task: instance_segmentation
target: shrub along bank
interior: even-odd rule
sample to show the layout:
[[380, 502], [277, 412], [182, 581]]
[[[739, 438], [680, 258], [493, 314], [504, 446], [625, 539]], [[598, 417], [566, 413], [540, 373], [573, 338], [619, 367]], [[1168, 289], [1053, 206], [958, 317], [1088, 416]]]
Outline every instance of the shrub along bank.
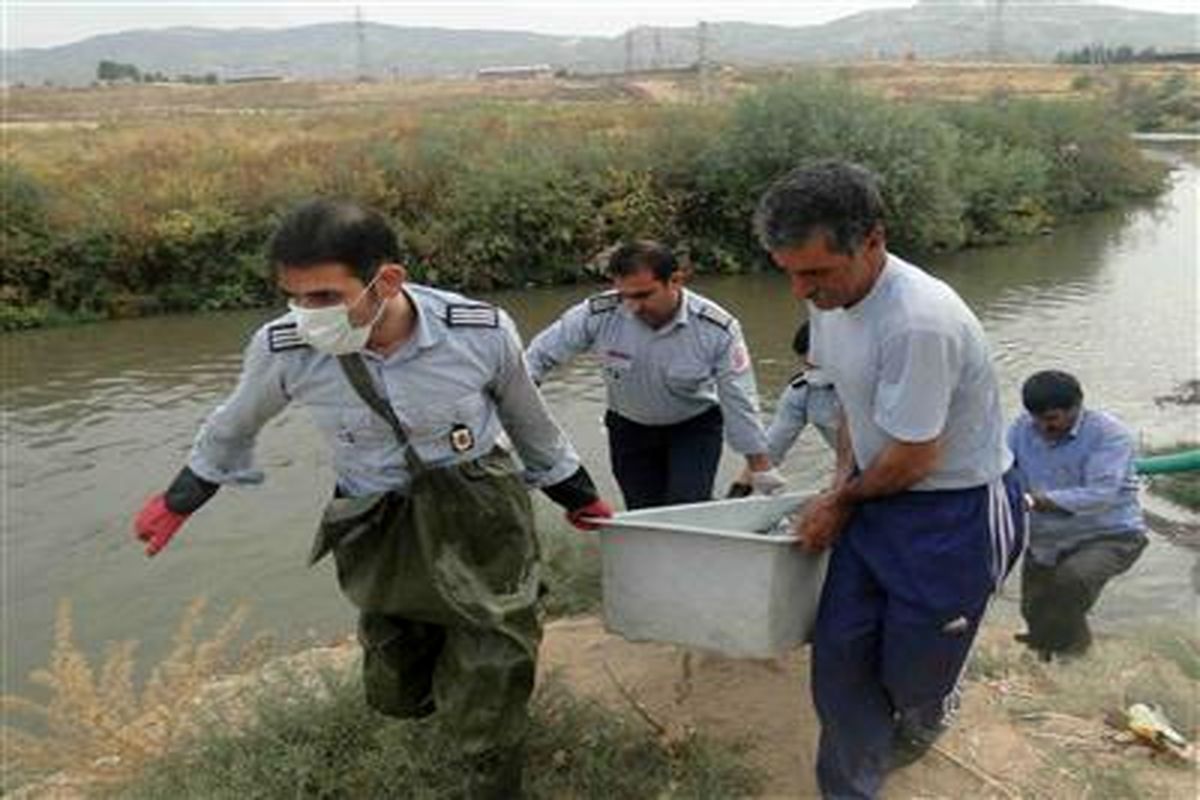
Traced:
[[291, 203], [315, 193], [353, 198], [385, 212], [404, 232], [410, 271], [415, 280], [471, 289], [580, 281], [593, 254], [620, 237], [647, 236], [679, 244], [701, 271], [741, 271], [766, 265], [749, 229], [753, 202], [772, 178], [807, 159], [841, 156], [869, 165], [883, 176], [892, 246], [909, 253], [993, 243], [1037, 233], [1064, 217], [1152, 194], [1162, 186], [1164, 168], [1141, 157], [1120, 118], [1088, 103], [992, 100], [950, 105], [888, 102], [833, 79], [770, 85], [727, 105], [674, 107], [627, 103], [530, 105], [500, 102], [424, 113], [363, 110], [327, 114], [113, 125], [93, 131], [59, 131], [9, 136], [0, 175], [5, 211], [0, 243], [0, 326], [8, 329], [41, 325], [62, 318], [125, 316], [162, 311], [232, 308], [264, 304], [273, 293], [261, 250], [277, 216]]

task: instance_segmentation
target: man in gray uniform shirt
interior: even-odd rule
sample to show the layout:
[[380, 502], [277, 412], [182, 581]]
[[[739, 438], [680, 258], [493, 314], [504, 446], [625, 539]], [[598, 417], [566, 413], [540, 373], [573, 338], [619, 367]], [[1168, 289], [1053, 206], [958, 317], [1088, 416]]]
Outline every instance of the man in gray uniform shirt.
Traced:
[[[528, 375], [513, 322], [502, 310], [452, 293], [407, 283], [395, 234], [381, 216], [349, 203], [317, 200], [302, 204], [285, 217], [268, 248], [279, 287], [290, 299], [290, 313], [258, 329], [248, 346], [237, 389], [206, 419], [188, 461], [166, 492], [151, 497], [135, 520], [135, 531], [153, 557], [222, 484], [261, 482], [252, 460], [257, 433], [292, 402], [305, 406], [332, 449], [336, 486], [325, 512], [311, 560], [334, 553], [341, 590], [358, 607], [365, 697], [373, 708], [391, 716], [415, 718], [438, 712], [457, 732], [467, 797], [512, 798], [520, 794], [523, 744], [541, 629], [536, 607], [538, 590], [537, 547], [526, 483], [538, 487], [566, 510], [573, 525], [590, 527], [584, 519], [611, 515]], [[521, 459], [522, 473], [498, 440], [506, 431]]]
[[639, 241], [620, 245], [611, 256], [607, 267], [615, 288], [573, 306], [532, 340], [526, 355], [533, 381], [540, 383], [551, 369], [586, 351], [600, 358], [609, 407], [605, 417], [613, 472], [629, 509], [710, 500], [722, 446], [722, 431], [735, 451], [745, 455], [755, 489], [768, 494], [781, 488], [784, 480], [768, 461], [766, 436], [759, 421], [757, 392], [750, 358], [737, 320], [714, 302], [683, 288], [683, 274], [671, 249], [655, 242]]

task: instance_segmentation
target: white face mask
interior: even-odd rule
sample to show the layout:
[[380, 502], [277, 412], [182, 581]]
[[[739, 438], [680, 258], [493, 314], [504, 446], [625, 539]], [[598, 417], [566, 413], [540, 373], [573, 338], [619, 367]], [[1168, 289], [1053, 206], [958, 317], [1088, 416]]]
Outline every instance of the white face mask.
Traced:
[[297, 323], [297, 333], [302, 340], [317, 350], [332, 355], [341, 355], [361, 351], [367, 343], [374, 325], [382, 314], [386, 301], [382, 300], [373, 318], [366, 324], [356, 327], [350, 322], [349, 311], [365, 297], [375, 281], [375, 277], [353, 303], [317, 308], [304, 308], [289, 302], [289, 308]]

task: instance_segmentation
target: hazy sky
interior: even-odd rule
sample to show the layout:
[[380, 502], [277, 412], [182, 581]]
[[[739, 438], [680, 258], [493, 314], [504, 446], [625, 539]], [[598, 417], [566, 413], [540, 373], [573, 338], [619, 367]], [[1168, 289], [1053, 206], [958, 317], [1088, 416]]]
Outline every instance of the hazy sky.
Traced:
[[[359, 5], [368, 21], [398, 25], [525, 30], [547, 33], [614, 35], [634, 25], [687, 26], [702, 21], [738, 20], [793, 25], [816, 24], [865, 9], [912, 6], [915, 0], [784, 0], [775, 2], [687, 0], [607, 0], [572, 0], [521, 2], [485, 0], [431, 2], [304, 0], [208, 0], [0, 0], [0, 47], [7, 49], [61, 45], [99, 34], [127, 30], [185, 25], [220, 28], [244, 27], [286, 27], [321, 22], [353, 20], [355, 7]], [[1185, 12], [1194, 10], [1195, 0], [1116, 0], [1108, 4], [1150, 10]]]

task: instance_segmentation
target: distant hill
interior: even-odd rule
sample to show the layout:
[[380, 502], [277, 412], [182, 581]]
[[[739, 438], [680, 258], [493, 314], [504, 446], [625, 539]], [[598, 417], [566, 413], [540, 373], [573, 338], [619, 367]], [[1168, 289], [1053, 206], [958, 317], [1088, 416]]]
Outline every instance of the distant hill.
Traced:
[[[1026, 61], [1051, 60], [1056, 53], [1099, 43], [1165, 50], [1196, 50], [1200, 41], [1200, 15], [1147, 12], [1108, 6], [1021, 1], [1004, 5], [1002, 38], [996, 39], [989, 7], [979, 0], [926, 0], [911, 8], [866, 11], [817, 26], [793, 27], [732, 22], [708, 24], [708, 57], [727, 64], [749, 65], [912, 56], [923, 59], [985, 58], [998, 42], [1007, 58]], [[223, 78], [254, 74], [270, 74], [299, 79], [351, 78], [358, 73], [355, 24], [349, 21], [282, 29], [211, 29], [182, 27], [108, 34], [57, 47], [6, 51], [7, 81], [28, 83], [85, 84], [93, 80], [100, 60], [132, 63], [143, 71], [173, 75], [214, 73]], [[626, 37], [559, 36], [517, 32], [403, 27], [366, 23], [365, 32], [368, 72], [378, 78], [467, 75], [487, 66], [546, 64], [576, 72], [618, 71], [626, 65]], [[637, 28], [629, 31], [635, 68], [682, 66], [697, 61], [697, 28]]]

